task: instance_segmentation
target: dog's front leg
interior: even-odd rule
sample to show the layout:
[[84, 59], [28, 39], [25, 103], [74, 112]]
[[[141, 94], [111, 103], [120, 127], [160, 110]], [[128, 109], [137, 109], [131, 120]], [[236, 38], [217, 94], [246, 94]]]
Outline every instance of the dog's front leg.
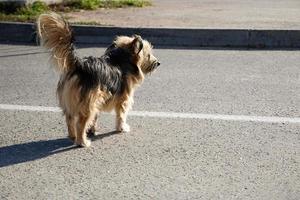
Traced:
[[127, 97], [129, 98], [126, 98], [122, 101], [121, 101], [117, 104], [115, 109], [116, 113], [116, 130], [122, 132], [128, 132], [130, 131], [130, 127], [127, 123], [126, 121], [129, 110], [130, 110], [133, 103], [133, 101], [131, 96]]

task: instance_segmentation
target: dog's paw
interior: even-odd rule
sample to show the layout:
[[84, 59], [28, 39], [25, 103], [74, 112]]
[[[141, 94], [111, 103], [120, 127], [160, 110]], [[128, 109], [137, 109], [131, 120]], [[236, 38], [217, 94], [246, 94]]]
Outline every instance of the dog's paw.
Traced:
[[117, 125], [117, 131], [122, 132], [130, 132], [130, 126], [128, 124], [124, 123], [122, 125], [121, 123], [118, 127]]
[[91, 137], [89, 138], [96, 136], [96, 128], [93, 127], [91, 128], [87, 131], [87, 137]]
[[86, 140], [80, 141], [75, 141], [75, 144], [81, 147], [90, 147], [91, 145], [91, 141], [87, 139]]

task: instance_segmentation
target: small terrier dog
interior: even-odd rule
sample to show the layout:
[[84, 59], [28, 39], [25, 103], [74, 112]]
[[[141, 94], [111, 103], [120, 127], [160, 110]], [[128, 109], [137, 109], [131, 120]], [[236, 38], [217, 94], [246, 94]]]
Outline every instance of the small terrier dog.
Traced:
[[155, 70], [160, 64], [157, 59], [152, 55], [152, 45], [147, 41], [136, 35], [131, 37], [123, 36], [118, 36], [101, 57], [95, 57], [91, 56], [83, 58], [79, 58], [75, 52], [73, 33], [68, 23], [59, 15], [55, 13], [49, 13], [40, 15], [37, 21], [37, 31], [42, 45], [46, 48], [50, 50], [51, 58], [60, 74], [60, 78], [57, 88], [57, 94], [60, 106], [65, 116], [68, 129], [69, 138], [74, 141], [77, 145], [84, 147], [89, 147], [91, 143], [87, 136], [87, 131], [91, 130], [95, 132], [95, 126], [97, 118], [97, 113], [101, 111], [110, 111], [114, 109], [116, 113], [116, 127], [117, 131], [124, 132], [130, 131], [130, 127], [126, 122], [127, 115], [133, 103], [133, 97], [136, 87], [142, 83], [145, 75]]

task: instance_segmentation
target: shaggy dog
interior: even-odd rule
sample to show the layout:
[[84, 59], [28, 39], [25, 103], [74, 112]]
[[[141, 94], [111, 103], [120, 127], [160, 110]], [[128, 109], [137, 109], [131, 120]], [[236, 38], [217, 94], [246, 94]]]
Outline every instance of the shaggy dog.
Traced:
[[57, 88], [57, 93], [60, 105], [65, 116], [68, 129], [69, 138], [73, 140], [77, 145], [84, 147], [90, 146], [91, 142], [87, 138], [87, 130], [95, 130], [96, 118], [98, 112], [115, 110], [116, 114], [116, 130], [122, 132], [129, 132], [130, 128], [126, 121], [127, 114], [133, 103], [133, 98], [134, 92], [137, 86], [142, 83], [145, 75], [155, 70], [160, 64], [157, 59], [153, 56], [151, 44], [137, 35], [131, 37], [123, 36], [118, 36], [101, 57], [91, 57], [80, 58], [76, 55], [73, 41], [73, 34], [67, 22], [59, 15], [55, 13], [41, 14], [37, 21], [37, 29], [41, 44], [51, 52], [51, 59], [60, 73], [60, 78]]

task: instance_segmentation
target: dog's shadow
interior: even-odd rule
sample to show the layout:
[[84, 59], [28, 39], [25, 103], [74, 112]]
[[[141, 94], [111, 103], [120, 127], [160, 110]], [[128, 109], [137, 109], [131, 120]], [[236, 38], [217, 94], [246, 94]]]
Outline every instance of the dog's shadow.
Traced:
[[[78, 148], [70, 139], [66, 138], [59, 138], [61, 139], [48, 140], [44, 140], [25, 143], [12, 145], [10, 146], [0, 147], [0, 168], [16, 164], [37, 160], [51, 155], [60, 153], [68, 151], [73, 149]], [[93, 141], [102, 139], [118, 133], [120, 133], [116, 131], [112, 131], [107, 133], [91, 136], [91, 140]]]

